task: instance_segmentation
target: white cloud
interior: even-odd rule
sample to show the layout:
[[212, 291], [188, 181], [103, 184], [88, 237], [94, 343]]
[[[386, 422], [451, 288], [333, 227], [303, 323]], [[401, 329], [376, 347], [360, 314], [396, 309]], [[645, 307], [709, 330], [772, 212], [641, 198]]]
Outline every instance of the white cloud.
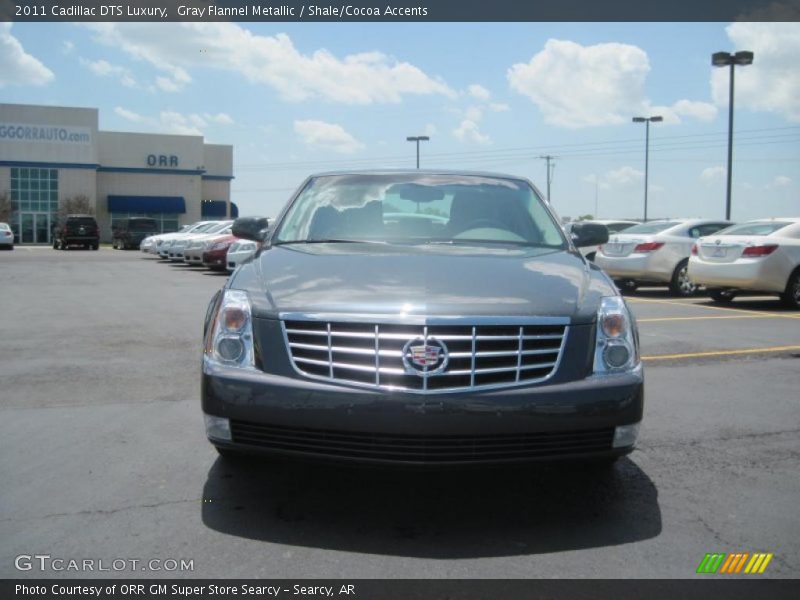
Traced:
[[166, 110], [159, 113], [158, 117], [148, 117], [119, 106], [113, 110], [117, 115], [131, 122], [143, 125], [143, 129], [181, 135], [193, 135], [200, 136], [204, 135], [204, 130], [212, 123], [224, 125], [232, 124], [233, 120], [226, 113], [220, 113], [216, 115], [206, 114], [201, 115], [196, 113], [184, 114], [174, 111]]
[[427, 123], [424, 129], [424, 135], [431, 137], [435, 136], [438, 132], [438, 131], [437, 127], [433, 124], [431, 123]]
[[66, 55], [70, 54], [73, 52], [74, 48], [75, 47], [73, 42], [67, 40], [62, 43], [62, 53]]
[[0, 89], [10, 85], [45, 85], [54, 79], [54, 73], [37, 59], [26, 52], [19, 40], [11, 34], [12, 23], [0, 23]]
[[628, 121], [644, 102], [644, 82], [650, 68], [646, 52], [635, 46], [616, 43], [607, 43], [584, 47], [574, 42], [549, 39], [542, 51], [533, 56], [528, 63], [515, 64], [508, 71], [507, 76], [512, 89], [529, 98], [539, 107], [548, 123], [569, 128], [622, 123]]
[[783, 176], [776, 176], [770, 183], [765, 186], [767, 189], [784, 188], [789, 187], [792, 183], [791, 177]]
[[94, 74], [100, 77], [112, 77], [118, 79], [123, 86], [133, 88], [137, 86], [136, 82], [129, 70], [123, 67], [112, 64], [105, 60], [90, 61], [82, 58], [80, 60], [81, 64], [87, 67]]
[[546, 122], [553, 125], [575, 129], [585, 127], [629, 123], [632, 116], [662, 115], [666, 124], [680, 123], [683, 116], [710, 121], [716, 114], [716, 107], [707, 103], [682, 99], [669, 106], [656, 106], [645, 95], [645, 84], [650, 68], [647, 54], [640, 47], [619, 43], [602, 43], [587, 47], [571, 41], [549, 39], [542, 50], [528, 62], [515, 64], [507, 71], [507, 78], [512, 89], [529, 98], [542, 112]]
[[481, 102], [486, 102], [490, 99], [491, 95], [489, 91], [484, 87], [477, 84], [473, 84], [468, 87], [468, 92], [471, 97]]
[[607, 183], [611, 186], [626, 186], [638, 183], [644, 180], [644, 172], [629, 166], [623, 166], [618, 169], [607, 172], [604, 177]]
[[215, 115], [207, 113], [203, 115], [206, 120], [212, 122], [222, 125], [230, 125], [234, 124], [234, 120], [228, 114], [220, 112]]
[[119, 116], [129, 121], [136, 123], [145, 123], [149, 120], [147, 118], [139, 114], [119, 106], [114, 108], [114, 112]]
[[239, 74], [249, 82], [271, 86], [287, 101], [298, 102], [315, 98], [347, 104], [398, 103], [406, 95], [423, 95], [438, 94], [453, 98], [457, 95], [441, 79], [429, 76], [416, 66], [375, 51], [347, 55], [341, 58], [322, 48], [309, 54], [300, 53], [286, 33], [272, 36], [257, 35], [235, 23], [96, 23], [84, 25], [96, 33], [96, 42], [118, 48], [134, 58], [147, 62], [162, 73], [156, 84], [163, 90], [181, 89], [191, 82], [190, 68], [219, 69]]
[[[779, 114], [791, 122], [800, 122], [800, 70], [798, 66], [800, 59], [800, 23], [793, 22], [775, 23], [737, 22], [728, 26], [725, 31], [734, 46], [734, 50], [749, 50], [754, 52], [754, 61], [752, 65], [736, 68], [735, 83], [736, 107]], [[719, 106], [727, 107], [729, 88], [729, 68], [713, 68], [711, 76], [712, 97]]]
[[711, 184], [723, 181], [725, 179], [727, 170], [722, 166], [714, 166], [712, 167], [708, 167], [702, 170], [700, 177], [701, 181], [707, 184]]
[[295, 120], [294, 125], [294, 130], [303, 142], [307, 145], [345, 154], [352, 154], [365, 146], [339, 125], [316, 120]]
[[510, 110], [509, 105], [504, 103], [490, 103], [488, 106], [491, 111], [496, 112], [505, 112]]
[[678, 115], [692, 117], [702, 121], [712, 121], [716, 116], [718, 111], [716, 106], [709, 103], [697, 101], [683, 100], [679, 100], [670, 108]]
[[465, 119], [476, 122], [476, 123], [482, 119], [483, 113], [479, 107], [475, 106], [471, 106], [464, 111], [463, 115]]
[[474, 121], [468, 119], [464, 119], [457, 128], [453, 131], [453, 135], [459, 140], [473, 142], [480, 144], [486, 144], [490, 143], [490, 139], [488, 135], [483, 134], [480, 132], [478, 124]]

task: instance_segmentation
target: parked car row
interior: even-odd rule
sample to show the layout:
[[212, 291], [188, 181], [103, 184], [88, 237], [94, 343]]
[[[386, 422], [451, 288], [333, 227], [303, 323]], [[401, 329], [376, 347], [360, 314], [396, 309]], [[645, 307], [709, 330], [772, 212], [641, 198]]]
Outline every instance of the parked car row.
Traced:
[[[184, 227], [180, 230], [174, 233], [151, 235], [141, 240], [139, 247], [142, 252], [154, 254], [171, 262], [184, 262], [191, 265], [204, 266], [210, 269], [232, 271], [240, 264], [255, 254], [259, 247], [257, 243], [240, 239], [231, 234], [232, 220], [222, 221], [201, 221]], [[267, 225], [267, 219], [261, 219], [265, 230]]]
[[[609, 241], [601, 246], [581, 248], [582, 253], [608, 273], [623, 291], [632, 292], [640, 286], [667, 286], [673, 294], [680, 297], [692, 296], [702, 285], [715, 302], [731, 302], [737, 294], [745, 293], [778, 294], [789, 307], [800, 308], [800, 218], [773, 218], [735, 224], [724, 220], [702, 219], [666, 219], [626, 225], [621, 221], [593, 221], [608, 226], [610, 235]], [[614, 232], [611, 227], [623, 227]], [[564, 227], [570, 231], [571, 223]]]
[[710, 236], [702, 237], [693, 245], [688, 263], [688, 276], [694, 283], [705, 286], [714, 301], [724, 303], [731, 302], [737, 294], [754, 292], [779, 296], [788, 307], [800, 310], [800, 218], [757, 220], [735, 225]]

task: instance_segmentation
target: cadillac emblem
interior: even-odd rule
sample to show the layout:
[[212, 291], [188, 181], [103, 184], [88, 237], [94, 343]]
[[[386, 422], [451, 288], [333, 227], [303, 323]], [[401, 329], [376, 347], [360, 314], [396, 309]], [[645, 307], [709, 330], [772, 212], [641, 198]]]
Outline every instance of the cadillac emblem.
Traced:
[[422, 376], [429, 376], [438, 374], [444, 371], [447, 366], [449, 359], [447, 347], [443, 342], [431, 337], [426, 338], [415, 338], [406, 343], [402, 351], [402, 360], [407, 373]]

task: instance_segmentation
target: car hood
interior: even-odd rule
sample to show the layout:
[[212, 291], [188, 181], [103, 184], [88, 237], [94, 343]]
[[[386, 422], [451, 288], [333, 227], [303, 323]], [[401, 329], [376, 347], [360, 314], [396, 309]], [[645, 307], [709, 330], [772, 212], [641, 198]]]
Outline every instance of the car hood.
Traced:
[[423, 316], [567, 316], [573, 323], [594, 321], [600, 296], [617, 294], [615, 288], [600, 270], [585, 261], [576, 253], [548, 249], [451, 246], [382, 246], [374, 244], [311, 244], [273, 247], [263, 250], [255, 260], [245, 265], [228, 284], [231, 288], [248, 290], [256, 317], [277, 318], [283, 312]]

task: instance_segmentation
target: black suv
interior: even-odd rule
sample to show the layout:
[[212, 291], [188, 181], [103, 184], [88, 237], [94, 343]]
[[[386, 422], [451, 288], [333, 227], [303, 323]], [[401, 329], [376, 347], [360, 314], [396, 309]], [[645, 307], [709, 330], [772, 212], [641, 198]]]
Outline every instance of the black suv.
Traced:
[[60, 217], [53, 231], [53, 249], [59, 249], [66, 250], [69, 246], [78, 245], [95, 250], [99, 249], [99, 229], [96, 221], [94, 217], [90, 215], [73, 214]]
[[143, 239], [159, 233], [159, 227], [157, 222], [154, 218], [140, 217], [135, 217], [118, 221], [112, 228], [112, 244], [115, 249], [124, 249], [138, 248]]

